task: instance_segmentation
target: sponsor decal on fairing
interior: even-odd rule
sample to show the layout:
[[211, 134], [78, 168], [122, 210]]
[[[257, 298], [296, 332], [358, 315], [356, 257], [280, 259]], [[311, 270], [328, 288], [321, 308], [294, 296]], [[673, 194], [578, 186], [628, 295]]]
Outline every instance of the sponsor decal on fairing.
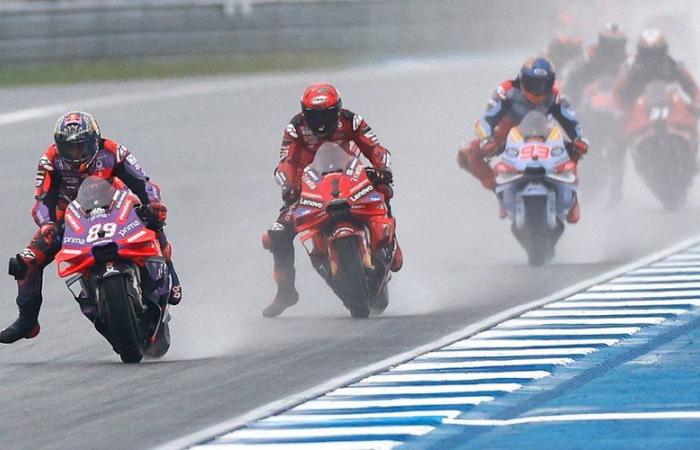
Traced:
[[361, 190], [351, 196], [350, 198], [352, 201], [356, 201], [363, 197], [375, 189], [374, 188], [371, 184], [365, 187]]
[[301, 198], [299, 202], [300, 205], [303, 206], [314, 207], [312, 208], [322, 209], [323, 207], [323, 203], [321, 202], [305, 198]]

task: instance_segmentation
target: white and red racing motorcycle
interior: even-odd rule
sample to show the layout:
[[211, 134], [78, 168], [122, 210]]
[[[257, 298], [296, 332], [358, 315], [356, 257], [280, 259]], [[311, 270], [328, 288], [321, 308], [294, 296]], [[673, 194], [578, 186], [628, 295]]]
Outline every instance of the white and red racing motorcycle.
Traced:
[[496, 192], [502, 207], [512, 222], [511, 231], [527, 253], [529, 264], [533, 266], [543, 265], [554, 257], [556, 244], [563, 232], [565, 219], [575, 201], [578, 185], [578, 177], [576, 171], [576, 164], [570, 157], [567, 148], [569, 144], [562, 130], [542, 112], [532, 111], [525, 116], [518, 126], [511, 129], [508, 135], [504, 151], [492, 161], [497, 183]]

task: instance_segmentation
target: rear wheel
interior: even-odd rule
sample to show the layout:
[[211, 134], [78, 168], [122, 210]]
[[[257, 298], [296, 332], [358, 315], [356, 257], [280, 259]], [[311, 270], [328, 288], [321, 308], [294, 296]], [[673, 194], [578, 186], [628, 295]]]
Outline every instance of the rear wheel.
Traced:
[[131, 299], [128, 292], [126, 276], [112, 276], [101, 280], [100, 287], [100, 302], [105, 313], [109, 330], [119, 352], [121, 360], [125, 363], [139, 363], [143, 356], [142, 351], [140, 333], [136, 316]]
[[353, 318], [367, 318], [370, 312], [369, 305], [368, 293], [365, 274], [365, 270], [355, 236], [349, 236], [334, 240], [335, 249], [338, 260], [338, 272], [334, 277], [334, 282], [336, 291], [345, 305], [350, 311]]
[[635, 166], [647, 185], [666, 210], [675, 211], [684, 205], [695, 174], [696, 166], [694, 153], [689, 149], [688, 142], [678, 136], [660, 135], [649, 139], [641, 144], [635, 154]]

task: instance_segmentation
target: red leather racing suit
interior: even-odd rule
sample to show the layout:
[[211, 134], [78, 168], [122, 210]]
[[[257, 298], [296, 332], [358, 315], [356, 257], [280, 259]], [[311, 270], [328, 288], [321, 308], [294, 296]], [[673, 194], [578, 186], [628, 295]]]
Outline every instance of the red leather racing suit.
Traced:
[[[340, 113], [336, 130], [330, 136], [317, 136], [307, 124], [303, 114], [297, 114], [285, 128], [280, 154], [280, 160], [275, 172], [275, 180], [282, 188], [284, 193], [294, 189], [300, 193], [301, 180], [303, 169], [312, 162], [319, 147], [325, 142], [333, 142], [348, 150], [355, 144], [376, 170], [390, 171], [390, 152], [380, 144], [373, 130], [359, 114], [343, 109]], [[293, 283], [294, 271], [294, 258], [293, 239], [296, 233], [292, 218], [296, 203], [296, 198], [285, 198], [278, 219], [270, 228], [264, 237], [264, 246], [272, 251], [274, 259], [275, 277], [278, 283]], [[388, 200], [391, 195], [391, 189], [383, 190], [378, 187]]]

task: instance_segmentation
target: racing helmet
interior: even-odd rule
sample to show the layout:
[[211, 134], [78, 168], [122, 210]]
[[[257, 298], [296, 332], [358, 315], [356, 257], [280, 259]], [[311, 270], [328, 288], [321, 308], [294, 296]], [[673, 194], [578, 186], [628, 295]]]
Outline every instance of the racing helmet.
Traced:
[[54, 138], [59, 157], [71, 166], [74, 170], [85, 171], [89, 165], [94, 159], [99, 149], [101, 136], [100, 129], [98, 124], [91, 114], [79, 111], [73, 111], [65, 114], [58, 119], [54, 131]]
[[582, 55], [583, 55], [583, 47], [581, 39], [577, 37], [560, 34], [549, 43], [546, 51], [546, 55], [555, 66], [562, 67], [570, 61]]
[[620, 29], [618, 23], [608, 23], [604, 29], [598, 34], [598, 39], [596, 47], [599, 54], [604, 57], [611, 58], [622, 61], [625, 57], [626, 49], [627, 37]]
[[657, 61], [668, 55], [668, 43], [666, 39], [658, 29], [646, 29], [641, 35], [637, 43], [637, 58], [641, 61]]
[[532, 57], [527, 59], [521, 68], [518, 77], [522, 91], [527, 99], [534, 104], [538, 104], [551, 94], [555, 80], [555, 69], [553, 64], [545, 57]]
[[339, 115], [342, 108], [342, 101], [339, 93], [333, 85], [326, 83], [319, 83], [308, 86], [303, 93], [301, 100], [301, 105], [302, 113], [309, 127], [316, 135], [326, 136], [332, 134], [337, 128]]

